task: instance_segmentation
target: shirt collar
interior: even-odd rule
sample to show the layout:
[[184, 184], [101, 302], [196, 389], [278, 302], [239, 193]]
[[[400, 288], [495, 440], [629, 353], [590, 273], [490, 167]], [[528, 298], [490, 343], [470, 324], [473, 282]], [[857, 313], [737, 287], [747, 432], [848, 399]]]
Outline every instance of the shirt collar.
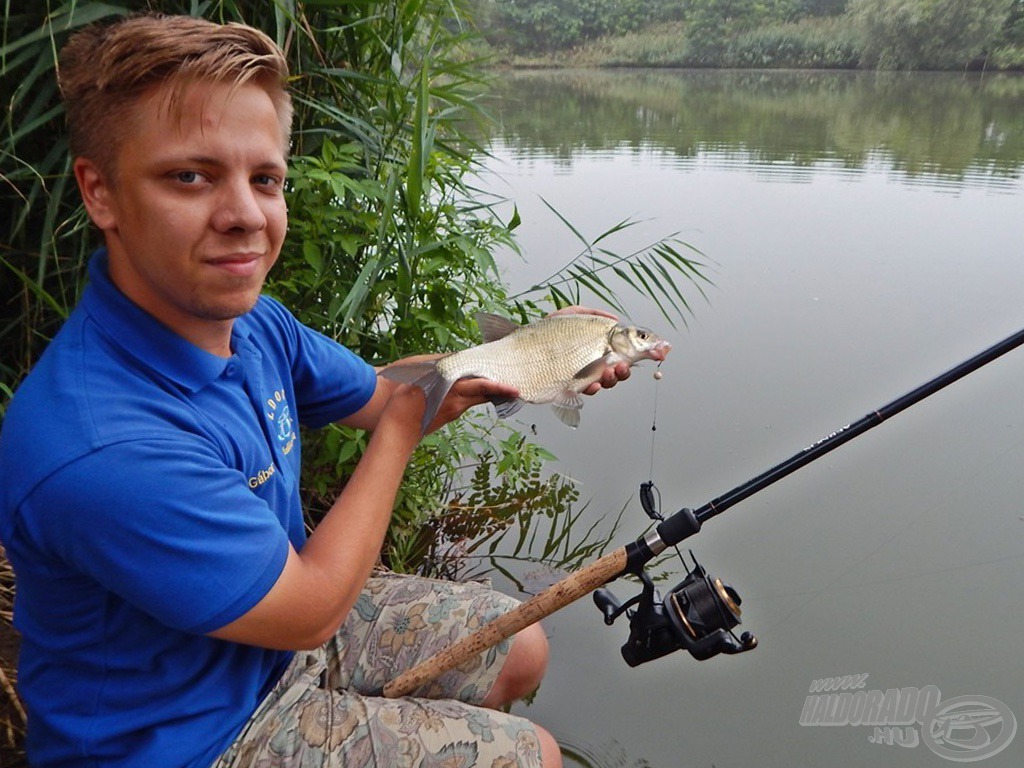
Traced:
[[93, 255], [88, 266], [89, 284], [83, 296], [82, 303], [87, 312], [95, 317], [110, 339], [144, 364], [189, 390], [197, 391], [221, 376], [228, 361], [196, 346], [172, 331], [126, 297], [109, 277], [107, 250], [101, 247]]

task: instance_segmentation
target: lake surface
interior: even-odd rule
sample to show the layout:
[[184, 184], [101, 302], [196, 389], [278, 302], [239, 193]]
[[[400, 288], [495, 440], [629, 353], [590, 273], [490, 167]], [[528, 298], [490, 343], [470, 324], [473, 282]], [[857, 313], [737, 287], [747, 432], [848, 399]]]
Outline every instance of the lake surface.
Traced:
[[[656, 383], [651, 364], [637, 367], [631, 380], [587, 400], [578, 431], [565, 429], [546, 408], [528, 407], [518, 416], [559, 459], [558, 470], [576, 479], [593, 520], [626, 508], [617, 543], [638, 537], [648, 523], [637, 501], [638, 483], [653, 477], [666, 513], [701, 505], [1024, 326], [1024, 79], [1012, 76], [630, 71], [504, 74], [494, 108], [502, 123], [482, 185], [516, 205], [524, 221], [517, 234], [525, 256], [503, 255], [506, 277], [517, 291], [546, 276], [578, 252], [579, 243], [544, 200], [591, 238], [627, 217], [641, 221], [607, 243], [625, 253], [673, 233], [705, 254], [713, 283], [706, 298], [684, 285], [693, 313], [674, 330], [652, 303], [623, 289], [630, 318], [669, 335], [675, 346]], [[608, 628], [588, 597], [545, 620], [552, 647], [552, 665], [535, 703], [520, 710], [549, 728], [583, 763], [598, 766], [897, 766], [941, 766], [971, 756], [988, 768], [1022, 765], [1024, 732], [992, 755], [1015, 717], [1024, 729], [1024, 668], [1021, 663], [1024, 596], [1024, 354], [1021, 348], [706, 523], [685, 546], [743, 597], [742, 626], [761, 640], [751, 653], [698, 662], [683, 651], [631, 670], [618, 654], [628, 632], [624, 618]], [[902, 726], [896, 736], [918, 744], [885, 743], [869, 725], [801, 726], [801, 715], [815, 679], [866, 674], [862, 691], [939, 688], [946, 732], [935, 721], [927, 742], [920, 723]], [[623, 599], [639, 591], [634, 582], [618, 581], [612, 589]]]

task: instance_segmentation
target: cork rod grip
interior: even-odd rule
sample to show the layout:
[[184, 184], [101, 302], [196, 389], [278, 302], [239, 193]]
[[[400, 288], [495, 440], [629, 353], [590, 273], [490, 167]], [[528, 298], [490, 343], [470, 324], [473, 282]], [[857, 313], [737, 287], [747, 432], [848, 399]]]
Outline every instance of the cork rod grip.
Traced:
[[625, 546], [604, 556], [553, 585], [509, 612], [500, 616], [472, 635], [464, 638], [405, 672], [384, 686], [384, 696], [390, 698], [405, 696], [434, 678], [492, 647], [510, 636], [591, 592], [624, 572], [627, 564], [627, 553]]

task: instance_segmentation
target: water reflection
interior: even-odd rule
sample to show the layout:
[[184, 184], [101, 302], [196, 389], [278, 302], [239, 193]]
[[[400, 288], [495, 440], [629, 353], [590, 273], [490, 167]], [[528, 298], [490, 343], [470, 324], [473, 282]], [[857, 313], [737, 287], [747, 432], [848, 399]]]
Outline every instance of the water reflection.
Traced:
[[[631, 381], [594, 398], [578, 431], [570, 432], [541, 409], [522, 413], [541, 445], [557, 454], [596, 516], [625, 510], [617, 543], [624, 544], [647, 524], [635, 497], [639, 482], [653, 476], [662, 492], [665, 513], [704, 503], [1022, 326], [1024, 106], [1021, 77], [759, 73], [600, 72], [511, 74], [497, 105], [505, 127], [493, 144], [497, 191], [515, 201], [524, 223], [517, 231], [526, 259], [507, 261], [514, 287], [529, 286], [580, 244], [539, 200], [546, 200], [589, 236], [630, 215], [651, 223], [637, 238], [677, 231], [714, 261], [714, 288], [676, 335], [660, 382], [639, 368]], [[604, 627], [592, 602], [583, 599], [548, 618], [553, 663], [529, 714], [569, 745], [621, 745], [626, 765], [681, 766], [733, 765], [926, 768], [942, 761], [926, 747], [891, 744], [865, 726], [808, 727], [799, 720], [813, 681], [838, 675], [868, 674], [867, 690], [938, 687], [945, 702], [963, 696], [990, 696], [1024, 719], [1024, 680], [1015, 643], [1024, 600], [1016, 586], [1024, 581], [1024, 352], [1018, 350], [722, 515], [685, 544], [743, 596], [743, 625], [762, 641], [753, 653], [698, 662], [681, 653], [628, 669], [619, 654], [626, 627]], [[1018, 768], [1024, 748], [1024, 731], [1008, 749], [985, 759], [985, 768]], [[631, 319], [660, 328], [656, 309], [630, 297]], [[613, 587], [622, 599], [638, 591], [634, 582]], [[657, 433], [652, 432], [652, 401], [657, 401]], [[616, 242], [623, 253], [638, 243]]]
[[742, 171], [778, 181], [807, 181], [817, 169], [854, 175], [889, 170], [911, 183], [1009, 188], [1021, 175], [1024, 148], [1024, 79], [1016, 75], [871, 73], [590, 71], [510, 73], [504, 77], [496, 110], [501, 119], [500, 145], [520, 159], [538, 155], [557, 158], [564, 167], [581, 154], [664, 154], [667, 161], [689, 169], [704, 166]]

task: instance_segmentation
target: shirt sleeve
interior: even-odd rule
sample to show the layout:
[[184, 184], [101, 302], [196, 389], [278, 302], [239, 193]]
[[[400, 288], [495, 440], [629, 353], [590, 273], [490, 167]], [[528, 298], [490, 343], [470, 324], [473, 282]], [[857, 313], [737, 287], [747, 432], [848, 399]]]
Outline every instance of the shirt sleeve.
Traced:
[[263, 296], [260, 301], [266, 320], [275, 325], [279, 338], [286, 339], [288, 360], [296, 393], [300, 421], [306, 426], [319, 427], [346, 417], [362, 408], [371, 398], [378, 383], [375, 369], [350, 350], [327, 336], [302, 324], [276, 300]]
[[269, 506], [249, 490], [241, 473], [226, 466], [213, 447], [198, 437], [186, 436], [164, 439], [152, 438], [109, 445], [75, 461], [51, 475], [34, 490], [27, 502], [38, 514], [24, 516], [29, 534], [48, 550], [166, 626], [202, 635], [221, 627], [246, 613], [270, 590], [284, 568], [289, 546], [285, 530]]

